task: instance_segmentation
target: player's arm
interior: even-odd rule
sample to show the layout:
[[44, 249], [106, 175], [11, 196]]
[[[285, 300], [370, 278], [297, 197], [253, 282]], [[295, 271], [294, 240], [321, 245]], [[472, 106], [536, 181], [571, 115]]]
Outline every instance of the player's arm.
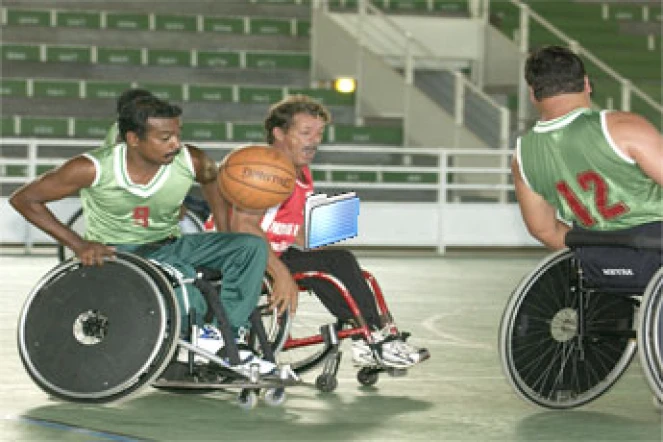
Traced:
[[191, 155], [196, 175], [196, 180], [201, 186], [202, 194], [209, 205], [215, 222], [216, 230], [220, 232], [228, 231], [228, 205], [219, 192], [217, 184], [217, 177], [218, 169], [216, 164], [211, 158], [198, 148], [190, 145], [186, 145]]
[[609, 112], [606, 117], [608, 130], [615, 143], [625, 154], [636, 162], [643, 172], [663, 187], [663, 137], [653, 125], [644, 118], [636, 114], [624, 112]]
[[280, 315], [288, 306], [293, 314], [296, 311], [298, 298], [298, 287], [289, 270], [272, 250], [267, 237], [260, 224], [265, 211], [247, 210], [234, 206], [229, 221], [230, 231], [235, 232], [249, 233], [262, 237], [267, 242], [268, 248], [268, 254], [267, 271], [272, 278], [273, 282], [272, 297], [270, 301], [270, 305], [277, 308]]
[[15, 191], [9, 199], [10, 204], [28, 221], [71, 249], [85, 265], [102, 264], [104, 257], [114, 255], [115, 249], [102, 244], [85, 241], [82, 237], [58, 220], [46, 204], [76, 194], [80, 189], [91, 186], [96, 176], [96, 169], [93, 163], [87, 157], [79, 156], [69, 160], [59, 167], [46, 173]]
[[551, 249], [559, 249], [566, 248], [564, 238], [570, 227], [557, 219], [556, 213], [556, 209], [551, 205], [540, 195], [530, 189], [521, 176], [516, 157], [514, 156], [511, 167], [515, 185], [516, 195], [523, 219], [530, 234]]

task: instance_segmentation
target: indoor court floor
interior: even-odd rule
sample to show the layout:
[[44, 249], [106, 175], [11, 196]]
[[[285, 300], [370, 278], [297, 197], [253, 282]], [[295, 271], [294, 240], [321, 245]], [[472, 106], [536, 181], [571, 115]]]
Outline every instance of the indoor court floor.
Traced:
[[[54, 400], [35, 386], [23, 368], [16, 349], [16, 323], [24, 299], [38, 279], [57, 263], [53, 252], [28, 256], [12, 252], [0, 256], [0, 360], [0, 440], [131, 441], [135, 440], [182, 441], [208, 440], [225, 441], [320, 440], [371, 441], [545, 441], [661, 441], [663, 436], [661, 413], [652, 405], [652, 398], [636, 357], [628, 371], [611, 390], [593, 402], [576, 410], [551, 411], [526, 403], [514, 393], [502, 373], [497, 350], [498, 327], [503, 308], [513, 288], [536, 264], [544, 252], [474, 252], [462, 251], [441, 257], [419, 253], [359, 253], [361, 264], [377, 277], [400, 328], [412, 332], [412, 342], [430, 348], [432, 359], [411, 370], [405, 378], [382, 375], [374, 387], [360, 387], [347, 350], [339, 372], [339, 387], [332, 393], [321, 393], [309, 385], [287, 389], [288, 398], [282, 407], [271, 407], [262, 402], [253, 410], [241, 410], [235, 402], [235, 393], [223, 391], [209, 394], [172, 394], [147, 387], [126, 400], [108, 405], [84, 405]], [[304, 374], [304, 381], [314, 382], [317, 372]]]

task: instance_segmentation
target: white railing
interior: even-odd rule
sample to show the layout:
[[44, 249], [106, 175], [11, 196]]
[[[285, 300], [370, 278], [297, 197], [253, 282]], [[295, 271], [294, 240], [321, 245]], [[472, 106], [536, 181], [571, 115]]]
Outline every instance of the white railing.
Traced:
[[[580, 43], [564, 33], [534, 11], [526, 4], [518, 0], [509, 0], [511, 4], [520, 9], [520, 29], [518, 39], [519, 50], [521, 55], [521, 61], [520, 72], [524, 72], [524, 65], [529, 49], [529, 41], [530, 19], [567, 44], [571, 50], [589, 61], [609, 77], [619, 83], [621, 90], [621, 96], [620, 111], [631, 111], [631, 98], [633, 94], [638, 97], [655, 111], [663, 118], [663, 106], [636, 86], [628, 79], [618, 73], [584, 47]], [[518, 127], [520, 131], [524, 130], [528, 117], [528, 107], [529, 95], [526, 82], [521, 76], [519, 80], [518, 109]]]
[[[398, 203], [380, 198], [381, 202], [373, 202], [366, 198], [362, 199], [362, 215], [367, 221], [355, 245], [418, 246], [435, 247], [442, 254], [447, 245], [502, 245], [513, 246], [532, 245], [522, 226], [513, 224], [517, 213], [513, 199], [507, 197], [514, 189], [509, 183], [510, 170], [500, 164], [508, 164], [511, 151], [495, 150], [428, 148], [404, 148], [377, 146], [321, 146], [319, 156], [340, 154], [343, 161], [327, 162], [318, 161], [311, 167], [318, 176], [316, 189], [325, 193], [326, 189], [355, 190], [362, 198], [362, 192], [383, 190], [386, 195], [393, 191], [410, 192]], [[42, 168], [62, 164], [70, 155], [100, 146], [99, 140], [0, 138], [0, 184], [16, 187], [34, 179]], [[24, 243], [27, 252], [33, 244], [53, 241], [26, 223], [7, 204], [7, 195], [2, 195], [3, 216], [0, 225], [3, 243]], [[218, 160], [238, 145], [231, 143], [206, 143], [196, 144]], [[376, 179], [368, 181], [353, 181], [346, 175], [341, 179], [332, 179], [337, 171], [372, 173]], [[490, 216], [491, 224], [468, 233], [474, 221], [483, 216]], [[59, 217], [66, 220], [73, 211], [71, 204], [60, 209]], [[421, 199], [423, 192], [434, 195], [432, 199]], [[410, 165], [402, 165], [405, 154], [409, 157]], [[389, 174], [396, 174], [399, 180], [387, 179]], [[402, 230], [406, 233], [396, 236], [393, 232]], [[506, 217], [502, 223], [499, 219], [500, 215]], [[3, 153], [12, 151], [12, 157]], [[481, 161], [493, 158], [483, 165]]]
[[[494, 146], [503, 149], [509, 149], [510, 111], [481, 90], [483, 69], [472, 69], [473, 75], [479, 75], [474, 80], [477, 84], [473, 83], [461, 72], [439, 67], [446, 65], [453, 60], [439, 56], [376, 6], [368, 0], [358, 0], [355, 38], [359, 49], [356, 62], [356, 72], [358, 83], [361, 84], [371, 79], [364, 78], [363, 53], [369, 46], [367, 39], [371, 38], [368, 29], [371, 24], [379, 27], [379, 43], [375, 41], [370, 43], [390, 48], [384, 58], [394, 64], [394, 59], [398, 59], [398, 63], [403, 69], [403, 137], [405, 145], [409, 145], [410, 135], [409, 119], [411, 115], [410, 109], [412, 88], [414, 84], [414, 73], [417, 68], [435, 67], [452, 73], [455, 79], [454, 86], [454, 108], [452, 113], [456, 124], [460, 126], [465, 125], [465, 99], [468, 90], [474, 94], [484, 106], [499, 115], [499, 138]], [[355, 113], [358, 120], [356, 124], [362, 124], [363, 109], [362, 88], [356, 90]], [[471, 9], [481, 12], [487, 22], [487, 11], [486, 0], [470, 2]], [[312, 5], [322, 8], [324, 12], [329, 12], [329, 3], [323, 0], [318, 0]], [[479, 2], [483, 6], [476, 6]], [[369, 20], [369, 17], [377, 20]]]

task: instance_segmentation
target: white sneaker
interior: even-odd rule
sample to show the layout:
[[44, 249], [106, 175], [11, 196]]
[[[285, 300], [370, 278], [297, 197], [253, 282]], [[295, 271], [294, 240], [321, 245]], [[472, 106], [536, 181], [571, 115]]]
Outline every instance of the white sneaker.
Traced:
[[224, 345], [223, 337], [221, 333], [214, 325], [210, 324], [204, 324], [199, 330], [197, 344], [197, 346], [215, 355]]
[[361, 340], [354, 341], [352, 346], [353, 354], [353, 361], [355, 365], [366, 366], [384, 365], [396, 368], [408, 368], [429, 358], [429, 353], [427, 349], [418, 348], [411, 345], [404, 341], [400, 336], [391, 334], [387, 328], [386, 330], [373, 332], [372, 335], [375, 341], [375, 353], [365, 341]]
[[250, 371], [253, 365], [258, 366], [258, 371], [260, 375], [266, 375], [275, 374], [278, 372], [276, 364], [258, 357], [251, 351], [247, 349], [239, 349], [240, 364], [230, 367], [234, 370], [239, 371]]
[[382, 341], [378, 347], [379, 356], [385, 364], [397, 368], [405, 368], [410, 367], [428, 358], [429, 354], [427, 350], [418, 348], [411, 345], [404, 341], [400, 338], [395, 336], [388, 336]]
[[352, 341], [352, 358], [354, 365], [362, 367], [370, 366], [374, 366], [379, 365], [373, 354], [373, 352], [364, 339]]

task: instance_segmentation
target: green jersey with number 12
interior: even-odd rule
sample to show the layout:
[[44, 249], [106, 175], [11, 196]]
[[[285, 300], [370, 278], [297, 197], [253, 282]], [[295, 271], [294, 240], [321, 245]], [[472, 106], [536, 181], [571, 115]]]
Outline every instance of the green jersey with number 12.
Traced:
[[561, 218], [569, 222], [576, 222], [586, 228], [597, 230], [614, 230], [631, 227], [663, 219], [663, 196], [661, 186], [644, 174], [634, 160], [626, 156], [615, 144], [607, 130], [606, 123], [606, 111], [594, 111], [583, 107], [554, 120], [538, 122], [532, 130], [517, 140], [516, 153], [521, 174], [527, 185], [557, 209]]

